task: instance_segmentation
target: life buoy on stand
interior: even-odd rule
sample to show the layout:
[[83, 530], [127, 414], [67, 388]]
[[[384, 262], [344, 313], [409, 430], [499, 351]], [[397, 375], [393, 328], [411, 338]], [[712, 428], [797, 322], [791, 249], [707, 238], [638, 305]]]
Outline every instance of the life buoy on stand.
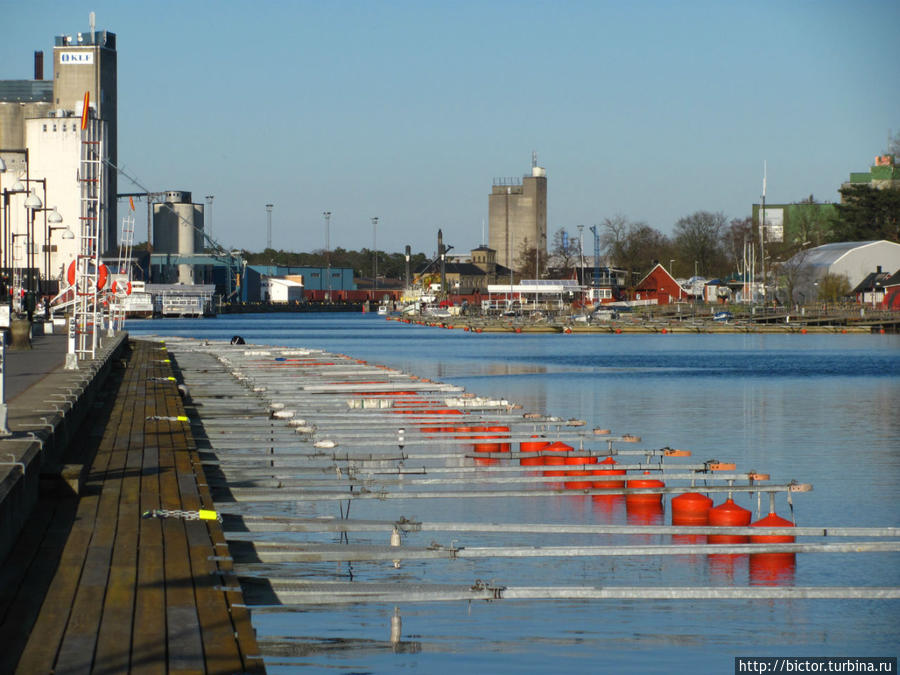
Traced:
[[[109, 271], [107, 265], [100, 263], [98, 270], [97, 290], [100, 291], [105, 287], [109, 277]], [[68, 267], [66, 277], [70, 286], [74, 286], [76, 277], [76, 262], [74, 259]], [[115, 293], [115, 282], [113, 289]]]

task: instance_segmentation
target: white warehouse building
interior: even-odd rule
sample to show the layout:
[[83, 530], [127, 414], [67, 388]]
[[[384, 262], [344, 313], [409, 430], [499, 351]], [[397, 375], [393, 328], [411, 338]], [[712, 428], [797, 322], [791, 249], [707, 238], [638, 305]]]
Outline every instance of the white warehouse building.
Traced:
[[891, 273], [900, 270], [900, 245], [886, 240], [861, 242], [842, 242], [827, 244], [802, 251], [791, 258], [791, 263], [808, 267], [809, 273], [804, 277], [808, 280], [801, 290], [810, 297], [815, 297], [814, 286], [825, 274], [846, 276], [851, 288], [855, 288], [870, 274], [878, 269]]
[[302, 275], [291, 275], [283, 277], [263, 277], [261, 281], [261, 298], [262, 302], [281, 303], [301, 302], [304, 298], [304, 287]]

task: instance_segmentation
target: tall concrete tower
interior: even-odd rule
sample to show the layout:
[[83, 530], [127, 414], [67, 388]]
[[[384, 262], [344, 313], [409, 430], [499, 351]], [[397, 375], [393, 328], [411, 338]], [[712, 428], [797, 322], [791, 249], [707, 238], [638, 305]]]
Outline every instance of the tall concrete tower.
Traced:
[[[153, 245], [155, 253], [169, 253], [184, 256], [190, 256], [203, 251], [203, 232], [204, 204], [192, 203], [192, 192], [176, 190], [166, 191], [165, 203], [153, 203]], [[194, 265], [179, 262], [176, 273], [161, 281], [168, 283], [193, 284], [201, 280], [195, 278]]]
[[[88, 32], [56, 36], [54, 50], [53, 108], [80, 113], [86, 91], [90, 93], [90, 104], [99, 119], [106, 123], [106, 143], [109, 161], [117, 166], [117, 58], [115, 33], [95, 30], [93, 12], [90, 17], [90, 28]], [[106, 181], [108, 200], [103, 228], [108, 250], [117, 247], [117, 171], [107, 166]]]
[[547, 185], [546, 170], [537, 165], [536, 156], [533, 156], [531, 174], [520, 178], [495, 178], [489, 200], [489, 246], [496, 251], [496, 262], [513, 270], [521, 268], [520, 254], [524, 248], [537, 248], [542, 268], [546, 259], [547, 213]]

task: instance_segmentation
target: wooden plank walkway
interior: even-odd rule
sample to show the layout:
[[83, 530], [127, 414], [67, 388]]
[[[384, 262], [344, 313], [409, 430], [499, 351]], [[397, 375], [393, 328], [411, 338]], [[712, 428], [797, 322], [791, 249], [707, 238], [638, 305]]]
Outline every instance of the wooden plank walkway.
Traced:
[[177, 418], [185, 415], [167, 355], [157, 342], [132, 342], [123, 367], [111, 375], [106, 407], [86, 424], [81, 436], [93, 458], [82, 494], [43, 498], [0, 573], [0, 673], [264, 673], [264, 667], [241, 593], [227, 589], [239, 587], [227, 561], [216, 560], [228, 553], [220, 522], [179, 517], [146, 518], [141, 515], [155, 509], [192, 512], [214, 508], [188, 423]]

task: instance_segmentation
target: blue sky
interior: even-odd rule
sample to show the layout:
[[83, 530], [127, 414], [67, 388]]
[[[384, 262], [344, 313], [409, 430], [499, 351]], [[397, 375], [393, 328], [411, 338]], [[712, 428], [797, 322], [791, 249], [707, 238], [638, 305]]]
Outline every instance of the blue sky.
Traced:
[[[45, 49], [49, 78], [53, 36], [87, 30], [89, 11], [96, 11], [98, 28], [114, 31], [119, 41], [119, 164], [152, 190], [192, 190], [196, 202], [214, 194], [213, 235], [226, 246], [262, 250], [266, 239], [265, 203], [273, 203], [273, 247], [296, 250], [323, 249], [326, 240], [322, 211], [331, 210], [331, 246], [372, 247], [371, 216], [379, 216], [378, 249], [434, 252], [437, 228], [459, 252], [481, 244], [492, 178], [528, 173], [533, 150], [548, 173], [548, 233], [594, 224], [619, 213], [670, 234], [676, 220], [697, 210], [722, 211], [730, 218], [747, 216], [761, 193], [764, 159], [768, 164], [768, 201], [837, 200], [840, 184], [853, 171], [865, 171], [900, 127], [900, 70], [896, 58], [900, 5], [897, 1], [811, 2], [532, 2], [271, 2], [59, 2], [2, 0], [1, 80], [31, 78], [33, 50]], [[139, 206], [137, 239], [146, 238]], [[122, 178], [120, 192], [133, 187]]]

